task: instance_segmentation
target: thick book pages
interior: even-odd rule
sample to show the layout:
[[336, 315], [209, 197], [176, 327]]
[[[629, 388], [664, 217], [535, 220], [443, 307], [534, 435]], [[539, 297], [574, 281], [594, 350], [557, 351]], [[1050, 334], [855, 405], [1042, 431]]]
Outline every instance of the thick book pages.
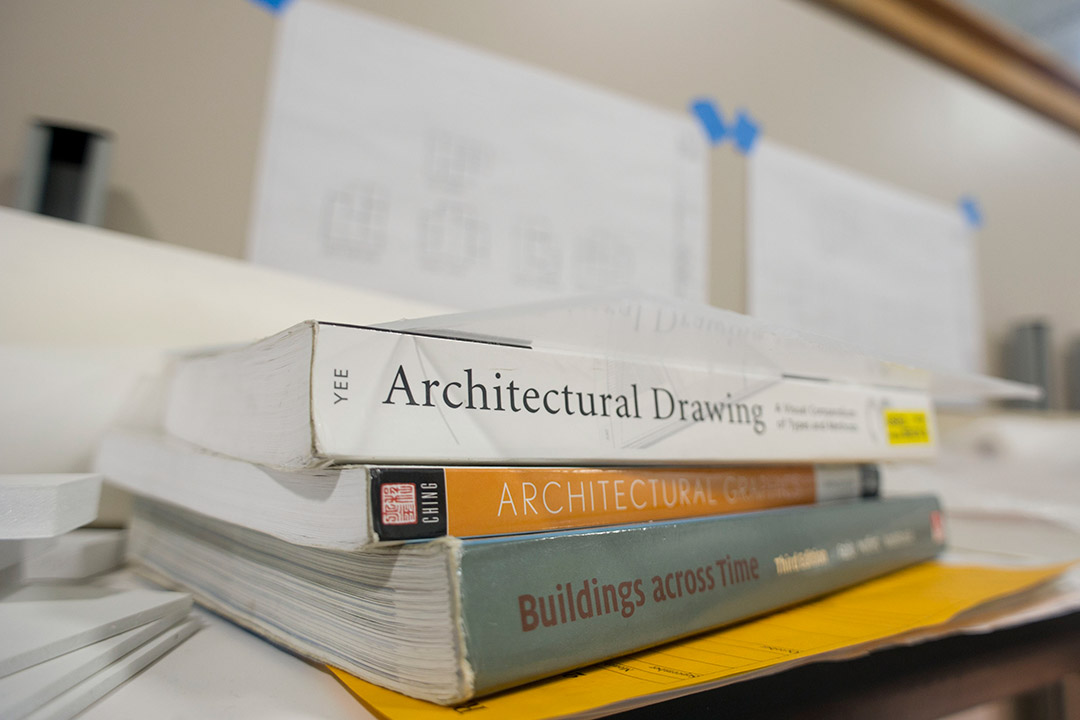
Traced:
[[372, 543], [428, 539], [449, 535], [464, 537], [507, 534], [663, 520], [746, 511], [876, 495], [880, 470], [874, 465], [756, 465], [713, 467], [642, 467], [344, 466], [290, 471], [275, 470], [206, 451], [154, 432], [114, 429], [102, 440], [95, 466], [112, 483], [130, 491], [299, 544], [343, 550], [356, 549]]
[[749, 617], [851, 585], [936, 555], [944, 543], [938, 505], [931, 497], [852, 501], [691, 520], [621, 526], [610, 529], [466, 540], [449, 539], [348, 552], [303, 547], [143, 498], [136, 502], [128, 550], [146, 574], [191, 589], [206, 606], [303, 655], [412, 696], [448, 704]]
[[337, 467], [294, 470], [276, 470], [206, 451], [153, 431], [113, 429], [104, 437], [96, 455], [95, 466], [111, 484], [135, 494], [170, 503], [297, 544], [343, 550], [357, 549], [374, 541], [370, 520], [368, 476], [365, 467]]
[[206, 448], [269, 466], [296, 468], [346, 462], [580, 464], [613, 463], [855, 462], [929, 457], [936, 447], [934, 421], [929, 395], [919, 390], [750, 373], [697, 363], [680, 364], [680, 357], [652, 360], [557, 351], [489, 341], [441, 338], [377, 329], [309, 321], [248, 347], [188, 357], [177, 361], [168, 390], [165, 427], [172, 434]]

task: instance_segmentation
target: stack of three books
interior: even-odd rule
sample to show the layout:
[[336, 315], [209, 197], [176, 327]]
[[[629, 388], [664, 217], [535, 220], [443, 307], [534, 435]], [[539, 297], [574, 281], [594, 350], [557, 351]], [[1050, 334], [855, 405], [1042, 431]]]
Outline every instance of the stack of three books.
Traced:
[[415, 697], [447, 705], [773, 610], [933, 557], [944, 545], [938, 503], [931, 497], [879, 499], [875, 461], [927, 458], [933, 451], [933, 418], [928, 393], [918, 388], [747, 372], [679, 356], [582, 352], [472, 334], [304, 323], [251, 346], [188, 356], [175, 364], [169, 383], [163, 433], [116, 431], [102, 445], [97, 469], [137, 495], [128, 551], [146, 575], [193, 592], [200, 603], [302, 655]]

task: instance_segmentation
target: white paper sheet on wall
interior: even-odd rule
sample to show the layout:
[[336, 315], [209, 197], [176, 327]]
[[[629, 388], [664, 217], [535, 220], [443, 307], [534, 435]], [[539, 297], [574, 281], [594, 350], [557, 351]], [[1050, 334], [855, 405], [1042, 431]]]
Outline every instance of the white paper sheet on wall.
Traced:
[[748, 312], [768, 321], [845, 340], [879, 356], [947, 370], [979, 373], [983, 364], [973, 231], [956, 208], [901, 190], [764, 140], [752, 155], [748, 170]]
[[627, 287], [693, 300], [707, 299], [706, 146], [700, 130], [686, 117], [650, 107], [541, 71], [342, 7], [302, 0], [284, 12], [279, 30], [248, 249], [253, 261], [334, 280], [397, 293], [465, 309]]

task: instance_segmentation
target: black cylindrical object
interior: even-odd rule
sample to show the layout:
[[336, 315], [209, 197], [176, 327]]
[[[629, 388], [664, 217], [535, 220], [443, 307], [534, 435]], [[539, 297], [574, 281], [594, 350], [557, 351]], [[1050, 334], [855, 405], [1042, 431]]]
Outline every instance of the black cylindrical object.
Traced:
[[107, 196], [111, 135], [105, 131], [54, 124], [46, 121], [37, 121], [30, 129], [16, 206], [21, 209], [50, 216], [98, 226], [103, 223]]

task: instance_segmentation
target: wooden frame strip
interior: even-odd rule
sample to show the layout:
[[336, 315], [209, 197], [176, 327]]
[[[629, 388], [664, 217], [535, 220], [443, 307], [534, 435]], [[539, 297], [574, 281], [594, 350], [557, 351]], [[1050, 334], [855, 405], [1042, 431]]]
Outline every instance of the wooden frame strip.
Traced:
[[1056, 57], [1044, 51], [1018, 32], [1011, 31], [977, 13], [949, 0], [810, 0], [815, 3], [862, 22], [1052, 119], [1080, 134], [1080, 76]]

